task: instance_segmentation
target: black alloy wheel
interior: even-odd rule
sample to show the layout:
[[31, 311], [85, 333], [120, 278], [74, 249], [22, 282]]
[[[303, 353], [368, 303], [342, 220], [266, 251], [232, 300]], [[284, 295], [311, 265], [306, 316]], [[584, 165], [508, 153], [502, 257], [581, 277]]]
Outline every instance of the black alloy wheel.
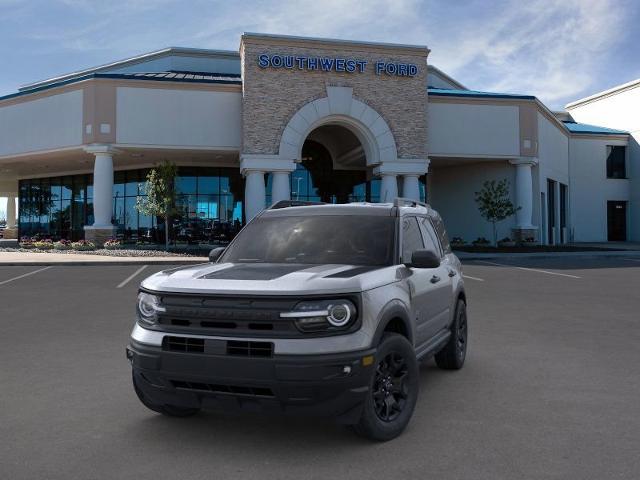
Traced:
[[375, 411], [379, 419], [385, 422], [392, 422], [398, 417], [406, 406], [408, 395], [408, 386], [405, 381], [408, 375], [408, 366], [403, 356], [396, 352], [391, 352], [380, 361], [376, 368], [374, 384], [372, 394]]

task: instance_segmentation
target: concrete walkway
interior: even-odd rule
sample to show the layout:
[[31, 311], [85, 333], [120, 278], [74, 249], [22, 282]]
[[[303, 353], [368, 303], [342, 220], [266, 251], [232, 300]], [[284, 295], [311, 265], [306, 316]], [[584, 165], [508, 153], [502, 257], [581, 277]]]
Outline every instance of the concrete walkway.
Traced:
[[29, 265], [39, 266], [60, 265], [128, 265], [136, 264], [159, 265], [165, 264], [170, 265], [195, 264], [209, 261], [207, 257], [158, 256], [121, 257], [90, 254], [37, 253], [33, 252], [0, 252], [0, 265], [8, 266]]
[[512, 252], [480, 253], [453, 251], [461, 261], [496, 259], [506, 259], [510, 258], [517, 259], [525, 259], [556, 258], [581, 257], [590, 258], [625, 257], [640, 258], [640, 250], [604, 251], [597, 251], [592, 251], [551, 252], [534, 252], [518, 253]]

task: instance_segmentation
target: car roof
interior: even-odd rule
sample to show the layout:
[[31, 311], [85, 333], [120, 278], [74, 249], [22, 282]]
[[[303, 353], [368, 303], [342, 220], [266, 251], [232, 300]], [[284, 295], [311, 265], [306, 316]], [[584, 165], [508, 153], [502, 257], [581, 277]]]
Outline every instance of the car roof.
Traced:
[[334, 215], [369, 216], [397, 216], [412, 213], [417, 213], [433, 215], [437, 213], [427, 205], [415, 202], [406, 205], [398, 202], [390, 203], [381, 203], [355, 202], [343, 204], [328, 204], [316, 202], [282, 201], [275, 204], [261, 214], [261, 216], [273, 217], [288, 216]]

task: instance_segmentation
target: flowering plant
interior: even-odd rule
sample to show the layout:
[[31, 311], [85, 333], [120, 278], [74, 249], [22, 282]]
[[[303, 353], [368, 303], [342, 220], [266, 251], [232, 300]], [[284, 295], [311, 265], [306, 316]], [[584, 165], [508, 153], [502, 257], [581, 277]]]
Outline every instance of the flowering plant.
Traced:
[[23, 236], [20, 240], [19, 244], [21, 248], [28, 249], [30, 249], [35, 248], [31, 237]]
[[122, 242], [119, 240], [114, 238], [110, 238], [104, 242], [104, 248], [107, 249], [112, 250], [117, 249], [122, 247]]
[[53, 249], [54, 245], [52, 240], [50, 239], [46, 239], [42, 240], [37, 240], [33, 242], [33, 247], [43, 250], [48, 250]]
[[74, 250], [83, 251], [88, 251], [95, 250], [96, 248], [95, 244], [93, 242], [85, 240], [78, 240], [80, 241], [72, 242], [71, 245]]
[[54, 242], [53, 247], [56, 250], [67, 250], [71, 249], [71, 243], [73, 243], [69, 240], [61, 239], [61, 240]]

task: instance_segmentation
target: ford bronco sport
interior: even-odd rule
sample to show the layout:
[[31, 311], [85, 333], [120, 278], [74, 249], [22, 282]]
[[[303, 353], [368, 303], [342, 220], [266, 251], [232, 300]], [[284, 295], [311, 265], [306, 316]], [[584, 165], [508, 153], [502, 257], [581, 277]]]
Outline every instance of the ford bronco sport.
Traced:
[[363, 436], [376, 440], [388, 440], [400, 434], [412, 416], [419, 392], [419, 361], [433, 356], [440, 369], [461, 369], [465, 360], [467, 344], [466, 300], [459, 259], [452, 253], [440, 216], [427, 205], [399, 198], [392, 204], [323, 204], [288, 201], [277, 203], [248, 223], [227, 248], [213, 249], [209, 263], [163, 271], [142, 281], [137, 302], [137, 318], [126, 353], [133, 367], [133, 384], [140, 401], [151, 410], [172, 416], [190, 416], [202, 408], [243, 409], [267, 412], [316, 414], [334, 417]]

